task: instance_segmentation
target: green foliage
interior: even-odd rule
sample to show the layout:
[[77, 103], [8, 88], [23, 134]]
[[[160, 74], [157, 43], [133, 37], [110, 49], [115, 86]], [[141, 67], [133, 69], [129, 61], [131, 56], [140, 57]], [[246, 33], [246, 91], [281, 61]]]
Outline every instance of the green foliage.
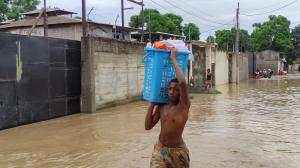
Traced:
[[176, 30], [175, 28], [174, 34], [181, 35], [182, 35], [183, 28], [181, 24], [183, 20], [182, 17], [171, 13], [168, 13], [164, 15], [169, 18], [176, 26]]
[[270, 16], [269, 17], [269, 21], [262, 23], [254, 24], [255, 29], [251, 35], [255, 46], [254, 46], [257, 51], [267, 50], [268, 49], [277, 51], [282, 52], [286, 52], [291, 49], [292, 49], [291, 35], [289, 25], [290, 27], [290, 21], [289, 23], [288, 19], [283, 16], [276, 16], [272, 15]]
[[187, 39], [190, 40], [198, 40], [200, 39], [199, 35], [200, 37], [200, 31], [198, 27], [195, 24], [191, 23], [187, 23], [189, 24], [185, 24], [183, 28], [183, 32]]
[[8, 2], [8, 0], [0, 0], [0, 22], [1, 22], [7, 19], [6, 15], [9, 11]]
[[292, 28], [291, 36], [291, 39], [293, 46], [294, 47], [287, 52], [287, 57], [288, 55], [287, 60], [288, 64], [292, 64], [292, 62], [298, 58], [300, 58], [300, 25], [296, 26], [293, 30]]
[[[240, 28], [239, 35], [239, 50], [240, 52], [244, 52], [247, 51], [252, 50], [250, 35], [249, 35], [247, 30], [241, 29]], [[236, 36], [236, 30], [235, 28], [230, 31], [233, 33], [233, 37], [235, 40]]]
[[[183, 29], [181, 24], [183, 20], [182, 17], [171, 13], [163, 14], [165, 15], [160, 14], [158, 10], [152, 9], [145, 9], [144, 12], [144, 24], [146, 27], [146, 31], [157, 32], [162, 32], [180, 35], [182, 35], [182, 29]], [[131, 27], [139, 28], [142, 27], [143, 19], [142, 15], [143, 16], [142, 10], [139, 15], [135, 15], [131, 16], [129, 24], [130, 28]]]
[[[225, 51], [234, 51], [235, 42], [236, 34], [236, 29], [232, 28], [234, 29], [228, 30], [220, 30], [215, 32], [216, 40], [217, 45], [218, 49]], [[250, 35], [249, 37], [248, 31], [241, 29], [239, 32], [239, 38], [240, 36], [239, 43], [239, 50], [240, 52], [244, 52], [250, 50], [251, 50]]]
[[210, 36], [207, 37], [206, 42], [209, 43], [214, 44], [216, 42], [215, 39], [216, 41], [215, 37], [210, 35]]
[[40, 3], [40, 0], [0, 0], [0, 21], [3, 21], [9, 19], [9, 20], [13, 19], [16, 20], [20, 19], [20, 18], [19, 14], [22, 13], [34, 10], [36, 10], [36, 6]]
[[297, 26], [293, 29], [291, 34], [292, 38], [292, 42], [294, 46], [296, 45], [300, 45], [300, 25]]
[[215, 32], [217, 47], [219, 49], [225, 51], [233, 51], [234, 37], [231, 31], [229, 30], [219, 30]]

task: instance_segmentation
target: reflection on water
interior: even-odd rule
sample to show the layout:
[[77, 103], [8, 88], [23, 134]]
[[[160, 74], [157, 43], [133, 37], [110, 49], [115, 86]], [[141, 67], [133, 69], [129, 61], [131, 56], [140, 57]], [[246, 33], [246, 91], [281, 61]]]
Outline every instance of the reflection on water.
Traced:
[[[225, 85], [217, 88], [224, 94], [212, 95], [192, 94], [192, 105], [187, 126], [184, 133], [184, 138], [190, 150], [191, 158], [191, 167], [220, 168], [250, 168], [259, 167], [282, 168], [300, 168], [300, 76], [289, 76], [285, 77], [275, 77], [270, 80], [250, 80], [237, 85]], [[0, 131], [0, 167], [55, 168], [66, 168], [70, 167], [91, 168], [105, 167], [114, 168], [121, 168], [125, 167], [136, 168], [149, 167], [149, 162], [154, 143], [157, 139], [159, 131], [159, 125], [149, 132], [144, 131], [144, 118], [147, 106], [147, 102], [137, 102], [130, 104], [103, 110], [95, 114], [80, 114], [11, 129]]]

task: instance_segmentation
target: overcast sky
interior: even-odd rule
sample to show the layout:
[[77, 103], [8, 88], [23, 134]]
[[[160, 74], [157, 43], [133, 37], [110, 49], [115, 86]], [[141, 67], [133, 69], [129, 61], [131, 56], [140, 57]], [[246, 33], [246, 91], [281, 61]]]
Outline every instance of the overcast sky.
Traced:
[[[160, 11], [162, 14], [167, 13], [173, 13], [182, 16], [184, 24], [185, 23], [191, 22], [196, 24], [200, 29], [201, 34], [200, 36], [200, 40], [205, 40], [208, 35], [214, 35], [215, 30], [230, 29], [236, 23], [235, 15], [238, 2], [240, 2], [240, 28], [252, 32], [253, 30], [252, 24], [254, 23], [267, 21], [269, 15], [282, 15], [288, 18], [291, 22], [291, 28], [293, 28], [300, 23], [300, 0], [238, 0], [163, 0], [144, 0], [145, 8], [154, 8]], [[118, 19], [117, 24], [121, 25], [121, 0], [86, 0], [87, 6], [87, 13], [92, 7], [96, 10], [91, 11], [89, 18], [96, 22], [113, 24], [117, 16], [120, 15]], [[47, 6], [56, 7], [75, 12], [81, 15], [81, 0], [48, 0]], [[134, 10], [125, 10], [125, 24], [127, 27], [130, 16], [138, 14], [141, 9], [141, 7], [126, 0], [124, 0], [125, 7], [134, 7]], [[253, 15], [251, 16], [245, 16], [247, 15]], [[135, 0], [140, 1], [142, 0]]]

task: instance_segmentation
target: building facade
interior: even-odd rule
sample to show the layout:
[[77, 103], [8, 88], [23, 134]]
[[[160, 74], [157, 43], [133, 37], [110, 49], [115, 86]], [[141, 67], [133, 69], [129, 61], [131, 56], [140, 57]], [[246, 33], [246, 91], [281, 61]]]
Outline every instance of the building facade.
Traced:
[[[82, 36], [82, 19], [76, 19], [65, 15], [71, 15], [76, 13], [61, 10], [56, 8], [54, 9], [47, 9], [48, 16], [48, 37], [60, 38], [64, 39], [75, 40], [80, 41]], [[15, 34], [24, 35], [29, 35], [31, 31], [31, 36], [44, 36], [44, 26], [43, 18], [37, 19], [40, 11], [34, 11], [22, 14], [23, 16], [21, 20], [16, 21], [1, 25], [0, 26], [0, 32]], [[123, 39], [123, 33], [124, 35], [124, 40], [131, 41], [131, 32], [139, 30], [134, 28], [124, 27], [107, 24], [100, 23], [89, 21], [87, 24], [87, 34], [91, 36], [97, 37], [114, 38], [119, 39]], [[33, 27], [36, 23], [36, 27], [34, 29]]]
[[265, 69], [269, 69], [273, 70], [274, 74], [278, 74], [279, 72], [284, 70], [284, 64], [285, 58], [284, 60], [284, 55], [279, 52], [270, 50], [266, 50], [264, 51], [255, 53], [255, 59], [256, 69], [262, 70]]

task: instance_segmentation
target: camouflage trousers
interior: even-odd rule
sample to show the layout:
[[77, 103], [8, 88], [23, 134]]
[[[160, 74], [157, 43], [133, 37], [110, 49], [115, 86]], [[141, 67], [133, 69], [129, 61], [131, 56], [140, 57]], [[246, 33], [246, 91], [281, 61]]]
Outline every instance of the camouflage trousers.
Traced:
[[189, 161], [190, 163], [189, 155], [189, 151], [185, 144], [180, 147], [175, 148], [171, 148], [165, 147], [159, 142], [157, 142], [154, 147], [150, 164], [150, 168], [189, 168]]

